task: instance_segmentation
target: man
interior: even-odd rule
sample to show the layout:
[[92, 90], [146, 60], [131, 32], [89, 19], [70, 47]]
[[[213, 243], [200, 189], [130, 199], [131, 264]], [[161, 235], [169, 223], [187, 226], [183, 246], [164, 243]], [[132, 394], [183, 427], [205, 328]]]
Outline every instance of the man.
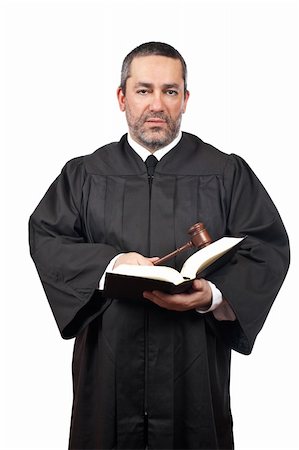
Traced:
[[[111, 143], [92, 154], [68, 162], [32, 215], [30, 221], [31, 252], [59, 328], [64, 338], [76, 337], [73, 362], [74, 398], [69, 449], [233, 449], [233, 438], [229, 391], [231, 349], [248, 355], [286, 275], [289, 261], [288, 239], [280, 217], [266, 191], [248, 166], [239, 156], [224, 154], [192, 135], [180, 131], [181, 119], [188, 102], [185, 61], [174, 48], [166, 44], [151, 42], [137, 47], [123, 61], [121, 85], [117, 92], [120, 109], [125, 112], [130, 132], [118, 142]], [[188, 228], [198, 221], [203, 222], [214, 240], [226, 235], [248, 235], [232, 261], [209, 276], [209, 280], [201, 279], [195, 281], [191, 291], [178, 295], [168, 295], [162, 292], [144, 292], [144, 301], [105, 298], [102, 290], [106, 271], [122, 263], [152, 265], [157, 256], [163, 256], [186, 242]], [[188, 251], [169, 263], [179, 269], [188, 255]], [[158, 159], [148, 174], [145, 162], [151, 153]]]

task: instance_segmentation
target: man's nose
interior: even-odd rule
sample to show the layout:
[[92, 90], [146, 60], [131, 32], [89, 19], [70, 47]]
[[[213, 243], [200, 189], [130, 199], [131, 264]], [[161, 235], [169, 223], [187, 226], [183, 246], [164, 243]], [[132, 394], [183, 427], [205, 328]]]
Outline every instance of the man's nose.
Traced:
[[156, 112], [165, 110], [164, 109], [164, 107], [161, 93], [154, 93], [151, 98], [151, 101], [149, 106], [151, 111], [155, 111]]

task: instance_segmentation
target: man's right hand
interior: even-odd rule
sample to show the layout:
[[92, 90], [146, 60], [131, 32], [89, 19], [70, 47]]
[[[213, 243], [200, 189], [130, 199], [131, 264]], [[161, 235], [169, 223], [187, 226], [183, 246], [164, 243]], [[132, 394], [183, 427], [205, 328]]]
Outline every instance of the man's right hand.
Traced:
[[121, 264], [142, 265], [154, 265], [152, 264], [160, 258], [157, 257], [147, 258], [140, 254], [135, 252], [128, 252], [130, 253], [125, 253], [119, 256], [116, 260], [114, 264], [113, 268], [115, 268]]

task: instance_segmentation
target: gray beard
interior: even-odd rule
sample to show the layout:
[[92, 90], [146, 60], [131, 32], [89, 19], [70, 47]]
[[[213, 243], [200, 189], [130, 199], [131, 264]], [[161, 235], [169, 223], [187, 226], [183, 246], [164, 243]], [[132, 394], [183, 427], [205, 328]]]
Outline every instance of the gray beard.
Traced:
[[172, 142], [177, 136], [179, 132], [181, 123], [181, 117], [179, 117], [177, 121], [173, 121], [161, 114], [151, 114], [150, 117], [154, 117], [159, 118], [166, 120], [168, 125], [168, 129], [164, 131], [162, 136], [155, 136], [155, 132], [158, 134], [161, 129], [160, 127], [152, 127], [151, 130], [144, 131], [142, 127], [143, 123], [145, 122], [146, 118], [141, 118], [136, 122], [134, 124], [130, 123], [129, 117], [127, 115], [127, 120], [132, 137], [141, 145], [145, 147], [149, 150], [153, 152], [162, 148], [166, 146]]
[[[169, 133], [168, 132], [166, 136], [160, 138], [150, 137], [144, 136], [146, 135], [139, 133], [136, 137], [141, 145], [147, 148], [152, 151], [155, 151], [166, 146], [172, 142], [176, 137], [178, 135], [179, 129], [177, 131]], [[151, 129], [154, 131], [155, 129], [156, 128]], [[135, 132], [134, 135], [135, 137]]]

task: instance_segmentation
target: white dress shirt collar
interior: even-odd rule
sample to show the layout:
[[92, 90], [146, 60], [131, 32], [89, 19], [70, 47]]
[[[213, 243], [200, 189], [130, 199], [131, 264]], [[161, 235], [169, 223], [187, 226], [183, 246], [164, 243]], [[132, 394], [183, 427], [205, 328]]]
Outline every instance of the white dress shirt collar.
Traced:
[[164, 156], [172, 149], [178, 144], [182, 136], [182, 132], [180, 131], [178, 135], [171, 143], [164, 147], [152, 153], [144, 147], [132, 139], [130, 133], [128, 133], [127, 138], [129, 144], [137, 154], [141, 157], [143, 161], [145, 161], [149, 155], [153, 154], [158, 160], [159, 161]]

